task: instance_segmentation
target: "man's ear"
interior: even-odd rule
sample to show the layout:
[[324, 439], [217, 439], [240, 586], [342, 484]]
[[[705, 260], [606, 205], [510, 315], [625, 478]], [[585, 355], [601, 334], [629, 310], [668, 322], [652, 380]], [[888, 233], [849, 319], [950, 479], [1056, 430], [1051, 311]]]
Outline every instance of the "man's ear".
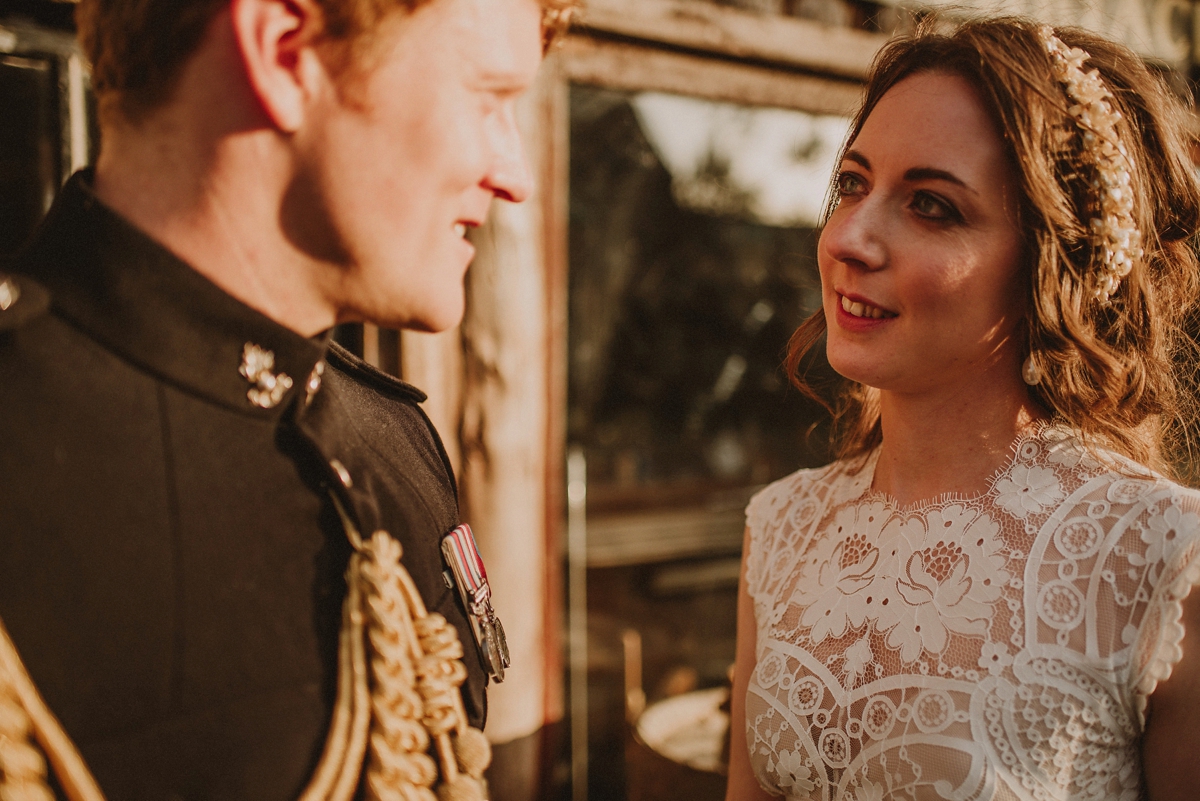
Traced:
[[312, 0], [231, 0], [230, 9], [233, 32], [244, 63], [248, 82], [266, 114], [280, 131], [294, 133], [303, 123], [308, 103], [328, 76], [314, 46], [323, 30], [323, 14]]

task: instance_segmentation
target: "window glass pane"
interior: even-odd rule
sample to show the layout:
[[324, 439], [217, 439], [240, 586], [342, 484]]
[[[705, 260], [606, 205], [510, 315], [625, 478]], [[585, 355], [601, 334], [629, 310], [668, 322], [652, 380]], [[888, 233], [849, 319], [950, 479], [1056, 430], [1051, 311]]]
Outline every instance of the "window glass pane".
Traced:
[[58, 118], [58, 84], [53, 62], [49, 59], [6, 55], [0, 57], [0, 106], [5, 112], [0, 118], [0, 256], [14, 253], [29, 235], [48, 207], [58, 187], [61, 143]]
[[826, 199], [832, 167], [847, 129], [847, 120], [778, 109], [750, 108], [658, 93], [632, 94], [576, 85], [572, 90], [570, 280], [570, 437], [587, 448], [590, 509], [698, 502], [718, 491], [758, 485], [824, 459], [819, 436], [808, 441], [805, 431], [818, 416], [816, 409], [788, 384], [780, 365], [790, 333], [821, 304], [815, 259], [816, 229]]

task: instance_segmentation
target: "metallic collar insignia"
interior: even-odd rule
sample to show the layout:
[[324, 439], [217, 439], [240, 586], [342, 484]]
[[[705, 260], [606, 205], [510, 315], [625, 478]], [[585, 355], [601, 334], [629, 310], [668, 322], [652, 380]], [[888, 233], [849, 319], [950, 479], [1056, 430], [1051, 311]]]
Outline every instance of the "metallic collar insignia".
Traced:
[[274, 353], [248, 341], [244, 347], [239, 373], [253, 385], [246, 394], [250, 402], [261, 408], [268, 409], [277, 406], [294, 383], [286, 373], [274, 373], [275, 360]]
[[311, 404], [316, 394], [320, 388], [325, 367], [324, 361], [318, 361], [308, 379], [305, 389], [306, 393], [305, 402], [306, 406]]
[[0, 311], [6, 311], [10, 308], [15, 305], [20, 296], [20, 289], [14, 281], [0, 274]]

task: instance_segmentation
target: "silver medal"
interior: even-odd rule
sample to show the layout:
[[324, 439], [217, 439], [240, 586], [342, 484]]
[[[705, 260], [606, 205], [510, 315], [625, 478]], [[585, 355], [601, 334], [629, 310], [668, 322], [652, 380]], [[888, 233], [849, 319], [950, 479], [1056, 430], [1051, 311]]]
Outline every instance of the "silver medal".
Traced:
[[489, 675], [497, 682], [503, 682], [506, 669], [511, 663], [503, 627], [495, 613], [490, 600], [491, 592], [483, 562], [469, 526], [462, 524], [443, 537], [441, 544], [443, 556], [450, 570], [452, 584], [457, 588], [466, 611], [477, 644], [483, 656]]

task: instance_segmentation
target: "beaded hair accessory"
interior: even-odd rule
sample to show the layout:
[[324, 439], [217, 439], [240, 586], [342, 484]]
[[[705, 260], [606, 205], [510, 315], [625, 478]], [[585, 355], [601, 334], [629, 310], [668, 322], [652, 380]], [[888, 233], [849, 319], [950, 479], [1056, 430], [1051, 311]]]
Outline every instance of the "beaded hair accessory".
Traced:
[[1089, 221], [1093, 243], [1100, 253], [1099, 273], [1094, 291], [1095, 298], [1106, 305], [1119, 287], [1121, 279], [1130, 273], [1134, 261], [1142, 256], [1141, 235], [1133, 218], [1133, 196], [1127, 151], [1118, 136], [1116, 125], [1123, 116], [1114, 107], [1114, 98], [1097, 70], [1083, 71], [1083, 64], [1090, 56], [1085, 50], [1069, 47], [1057, 37], [1050, 26], [1041, 26], [1038, 33], [1052, 59], [1057, 77], [1072, 104], [1067, 110], [1082, 134], [1085, 152], [1094, 162], [1096, 175], [1091, 184], [1098, 194], [1100, 214]]

